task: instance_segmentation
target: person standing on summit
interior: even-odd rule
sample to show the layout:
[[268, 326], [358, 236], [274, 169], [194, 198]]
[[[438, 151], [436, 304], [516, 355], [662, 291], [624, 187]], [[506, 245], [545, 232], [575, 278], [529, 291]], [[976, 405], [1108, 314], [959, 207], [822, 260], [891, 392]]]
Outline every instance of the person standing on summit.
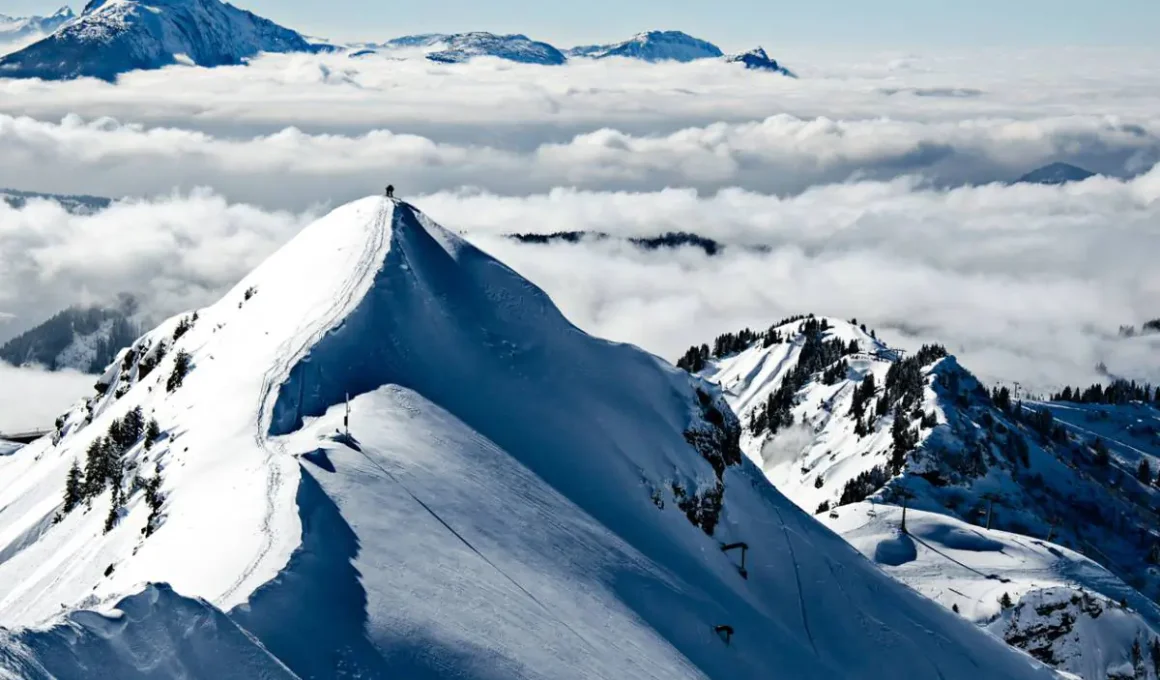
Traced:
[[393, 185], [388, 185], [385, 190], [385, 196], [388, 198], [394, 198], [394, 189]]

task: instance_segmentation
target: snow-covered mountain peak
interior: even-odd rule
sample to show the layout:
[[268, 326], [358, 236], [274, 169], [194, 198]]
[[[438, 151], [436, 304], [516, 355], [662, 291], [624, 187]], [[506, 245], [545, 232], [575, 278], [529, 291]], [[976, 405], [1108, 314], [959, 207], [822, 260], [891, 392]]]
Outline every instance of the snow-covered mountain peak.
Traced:
[[[235, 654], [240, 672], [268, 677], [477, 677], [482, 667], [490, 677], [625, 678], [755, 678], [775, 667], [791, 678], [976, 677], [1047, 678], [1053, 674], [886, 577], [773, 489], [739, 451], [740, 426], [715, 388], [634, 347], [591, 338], [569, 323], [539, 288], [405, 204], [375, 197], [344, 206], [310, 226], [210, 307], [171, 319], [132, 344], [98, 381], [95, 395], [60, 419], [57, 433], [0, 459], [0, 625], [0, 669], [42, 667], [60, 678], [100, 669], [108, 678], [144, 675], [141, 664], [164, 663], [166, 676], [209, 677]], [[160, 655], [137, 656], [142, 637], [162, 646]], [[112, 617], [62, 610], [120, 608]]]
[[444, 63], [461, 63], [476, 57], [494, 57], [514, 62], [547, 65], [559, 65], [566, 61], [565, 55], [550, 44], [533, 40], [522, 34], [501, 35], [485, 32], [468, 32], [456, 34], [426, 34], [407, 36], [393, 39], [384, 44], [383, 48], [397, 50], [417, 49], [429, 60]]
[[312, 46], [297, 33], [219, 0], [91, 0], [79, 17], [66, 23], [45, 39], [0, 59], [0, 77], [37, 78], [56, 80], [88, 76], [112, 80], [119, 74], [138, 69], [153, 69], [177, 63], [179, 55], [196, 65], [209, 67], [236, 64], [261, 52], [313, 51]]
[[614, 44], [581, 46], [568, 51], [570, 55], [594, 58], [623, 57], [653, 62], [658, 61], [672, 61], [685, 62], [701, 59], [722, 57], [723, 53], [718, 47], [706, 41], [695, 38], [680, 31], [659, 31], [655, 30], [636, 34], [627, 40]]
[[746, 52], [727, 56], [726, 55], [725, 60], [730, 63], [740, 63], [749, 69], [770, 71], [791, 77], [796, 77], [793, 73], [780, 64], [775, 60], [770, 58], [763, 48], [758, 47]]

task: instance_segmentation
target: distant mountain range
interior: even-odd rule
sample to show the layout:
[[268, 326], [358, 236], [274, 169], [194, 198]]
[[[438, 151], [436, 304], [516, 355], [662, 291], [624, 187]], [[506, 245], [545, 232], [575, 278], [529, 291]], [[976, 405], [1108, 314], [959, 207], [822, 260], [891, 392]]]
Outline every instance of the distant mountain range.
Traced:
[[359, 59], [381, 53], [404, 58], [410, 52], [437, 63], [462, 63], [477, 57], [491, 57], [524, 64], [561, 65], [571, 58], [603, 59], [617, 57], [651, 62], [687, 62], [706, 59], [720, 59], [755, 69], [793, 76], [760, 48], [728, 57], [716, 45], [678, 31], [646, 31], [619, 43], [585, 46], [564, 50], [521, 34], [500, 35], [484, 32], [409, 35], [378, 43], [342, 45], [308, 38], [292, 30], [218, 0], [91, 0], [78, 18], [66, 8], [47, 18], [34, 17], [18, 19], [0, 16], [0, 41], [5, 40], [5, 28], [26, 38], [48, 33], [47, 37], [0, 59], [0, 77], [57, 80], [91, 77], [112, 81], [119, 75], [133, 70], [154, 69], [181, 63], [207, 67], [239, 64], [262, 52], [344, 52]]
[[0, 200], [17, 209], [22, 208], [29, 202], [35, 200], [46, 200], [58, 202], [66, 211], [76, 214], [86, 214], [107, 208], [112, 202], [110, 198], [82, 195], [66, 195], [42, 193], [0, 188]]
[[69, 21], [73, 20], [76, 16], [69, 7], [62, 7], [54, 13], [48, 16], [14, 17], [0, 14], [0, 43], [17, 42], [39, 36], [50, 34]]

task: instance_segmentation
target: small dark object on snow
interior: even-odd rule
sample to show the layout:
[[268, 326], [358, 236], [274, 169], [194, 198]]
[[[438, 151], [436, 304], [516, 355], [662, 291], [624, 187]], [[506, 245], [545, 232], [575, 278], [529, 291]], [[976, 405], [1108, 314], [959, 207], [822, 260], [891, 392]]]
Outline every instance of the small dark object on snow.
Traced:
[[387, 185], [385, 192], [385, 196], [389, 198], [394, 198], [394, 189], [393, 185]]
[[732, 627], [728, 625], [717, 625], [715, 630], [727, 646], [730, 644], [732, 635], [733, 635], [734, 631]]
[[104, 576], [107, 577], [111, 575], [114, 571], [114, 565], [110, 564], [104, 572]]
[[724, 552], [729, 552], [730, 550], [741, 549], [741, 563], [738, 570], [740, 575], [746, 580], [748, 575], [745, 566], [745, 559], [748, 548], [747, 544], [743, 542], [722, 545], [721, 550]]

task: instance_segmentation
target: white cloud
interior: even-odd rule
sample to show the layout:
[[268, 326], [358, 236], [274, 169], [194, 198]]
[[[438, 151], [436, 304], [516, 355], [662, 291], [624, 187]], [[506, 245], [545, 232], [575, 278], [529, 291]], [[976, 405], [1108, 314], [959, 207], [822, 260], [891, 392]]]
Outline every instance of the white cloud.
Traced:
[[763, 192], [796, 193], [821, 183], [918, 175], [940, 186], [1013, 179], [1025, 171], [1060, 157], [1118, 174], [1141, 173], [1160, 160], [1160, 122], [1130, 125], [1108, 118], [1076, 117], [1042, 119], [1032, 122], [997, 120], [929, 124], [886, 120], [860, 121], [802, 120], [782, 114], [751, 123], [719, 123], [660, 136], [635, 136], [607, 128], [526, 150], [464, 145], [381, 130], [360, 135], [308, 134], [292, 127], [270, 135], [235, 140], [178, 128], [146, 128], [109, 119], [84, 120], [71, 115], [57, 124], [0, 115], [0, 142], [7, 152], [0, 158], [0, 185], [53, 186], [59, 191], [119, 196], [164, 193], [176, 187], [210, 186], [232, 200], [299, 209], [323, 200], [349, 200], [391, 181], [412, 195], [448, 187], [473, 186], [512, 195], [542, 192], [557, 186], [648, 191], [684, 185], [710, 191], [734, 186]]
[[[560, 189], [544, 195], [508, 197], [470, 191], [446, 192], [415, 198], [415, 203], [438, 221], [464, 234], [548, 291], [568, 316], [589, 332], [635, 343], [673, 360], [688, 346], [745, 326], [761, 327], [787, 314], [810, 312], [866, 321], [903, 346], [932, 341], [945, 343], [986, 380], [1009, 379], [1042, 388], [1099, 379], [1094, 366], [1102, 360], [1117, 373], [1160, 382], [1154, 358], [1160, 336], [1120, 340], [1117, 327], [1160, 316], [1160, 273], [1153, 264], [1160, 249], [1160, 168], [1131, 181], [1100, 179], [1063, 187], [993, 185], [941, 191], [904, 180], [824, 186], [785, 198], [733, 189], [703, 196], [690, 189], [645, 193], [603, 193]], [[159, 317], [212, 301], [312, 217], [228, 204], [217, 195], [202, 193], [120, 205], [91, 217], [70, 216], [46, 203], [0, 214], [0, 253], [30, 253], [0, 269], [1, 310], [17, 304], [23, 317], [45, 316], [76, 300], [76, 291], [108, 298], [123, 290], [141, 293], [146, 310]], [[644, 251], [616, 239], [572, 245], [531, 246], [499, 237], [509, 232], [600, 231], [620, 236], [653, 236], [670, 231], [692, 231], [727, 244], [723, 254], [711, 258], [698, 250]]]
[[51, 428], [57, 417], [66, 411], [68, 407], [91, 391], [94, 381], [93, 376], [70, 371], [62, 372], [49, 372], [34, 368], [17, 368], [0, 361], [0, 433], [12, 434], [45, 428]]
[[242, 204], [228, 204], [223, 198], [203, 190], [187, 195], [149, 200], [128, 200], [91, 215], [72, 215], [51, 201], [31, 201], [23, 209], [13, 209], [0, 200], [0, 311], [8, 321], [0, 325], [0, 339], [10, 337], [70, 305], [114, 302], [120, 292], [130, 292], [141, 299], [145, 312], [164, 313], [203, 304], [240, 278], [313, 218], [314, 213], [295, 214], [262, 210]]
[[[1160, 370], [1147, 351], [1160, 348], [1160, 336], [1121, 341], [1116, 335], [1117, 327], [1160, 316], [1160, 272], [1155, 267], [1155, 253], [1160, 252], [1160, 168], [1131, 182], [1098, 179], [1066, 187], [992, 185], [946, 191], [916, 187], [903, 181], [819, 187], [789, 199], [733, 190], [701, 198], [691, 191], [606, 195], [562, 191], [528, 198], [443, 194], [423, 198], [420, 204], [436, 219], [474, 234], [473, 239], [548, 291], [567, 314], [583, 328], [613, 338], [632, 341], [674, 360], [687, 346], [745, 326], [761, 327], [788, 314], [810, 312], [867, 321], [904, 346], [931, 341], [944, 342], [987, 380], [1009, 379], [1046, 389], [1062, 382], [1097, 381], [1096, 364], [1104, 360], [1114, 372], [1160, 382]], [[713, 258], [697, 250], [647, 252], [612, 241], [550, 246], [524, 246], [493, 235], [513, 231], [554, 232], [577, 229], [641, 237], [684, 229], [736, 246]], [[741, 248], [740, 244], [769, 246], [768, 252]]]
[[797, 81], [717, 62], [649, 65], [625, 60], [583, 61], [556, 69], [483, 59], [464, 65], [329, 55], [267, 55], [247, 67], [209, 69], [182, 67], [129, 74], [117, 85], [88, 80], [65, 83], [0, 80], [0, 186], [103, 195], [148, 195], [208, 185], [231, 200], [298, 210], [317, 201], [344, 201], [391, 181], [410, 195], [469, 185], [511, 195], [543, 192], [557, 186], [644, 191], [686, 185], [709, 191], [735, 186], [763, 192], [794, 193], [819, 183], [919, 174], [940, 186], [1011, 179], [1050, 160], [1064, 158], [1102, 172], [1126, 176], [1145, 171], [1160, 159], [1160, 76], [1138, 66], [1142, 54], [1122, 51], [1067, 52], [908, 58], [906, 70], [890, 65], [897, 57], [800, 55], [808, 77]]
[[[580, 326], [592, 332], [634, 342], [670, 358], [715, 334], [805, 311], [863, 319], [901, 343], [945, 342], [986, 379], [1006, 378], [1041, 386], [1098, 379], [1092, 367], [1102, 359], [1115, 372], [1159, 381], [1156, 338], [1116, 339], [1117, 326], [1159, 316], [1160, 184], [1160, 148], [1160, 72], [1151, 68], [1156, 52], [1115, 50], [932, 54], [773, 54], [805, 77], [796, 81], [715, 63], [651, 65], [616, 60], [547, 68], [482, 59], [467, 65], [272, 54], [243, 67], [208, 70], [184, 67], [130, 74], [116, 86], [94, 81], [51, 83], [0, 80], [0, 186], [64, 193], [147, 196], [90, 216], [75, 216], [41, 201], [16, 211], [0, 205], [0, 340], [70, 304], [110, 300], [123, 291], [139, 294], [147, 312], [157, 316], [208, 303], [325, 207], [379, 190], [388, 181], [445, 225], [460, 230], [545, 288]], [[734, 245], [715, 259], [695, 251], [643, 252], [616, 241], [544, 247], [513, 244], [498, 233], [593, 230], [628, 236], [687, 230]], [[996, 184], [1056, 158], [1133, 180], [1098, 179], [1063, 188]]]

